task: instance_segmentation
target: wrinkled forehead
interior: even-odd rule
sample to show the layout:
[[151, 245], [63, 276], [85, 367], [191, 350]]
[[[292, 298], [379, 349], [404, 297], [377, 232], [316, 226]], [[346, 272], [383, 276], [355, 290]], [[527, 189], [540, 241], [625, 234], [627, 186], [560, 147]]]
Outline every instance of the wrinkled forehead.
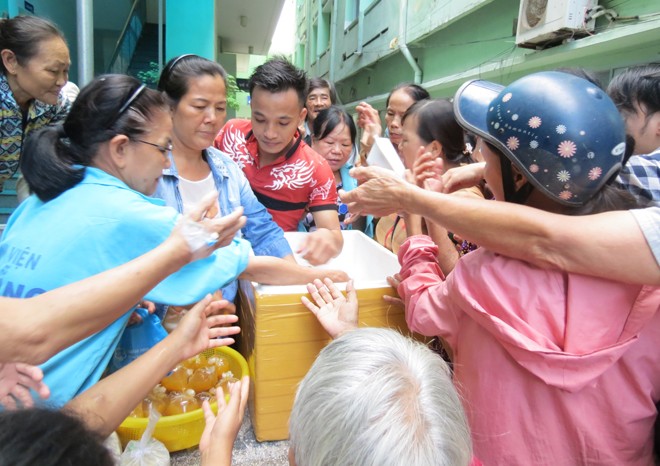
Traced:
[[37, 61], [55, 66], [70, 66], [71, 63], [69, 49], [64, 40], [58, 36], [52, 36], [39, 42], [34, 50], [34, 54], [30, 57], [23, 57], [31, 61]]
[[308, 92], [308, 98], [311, 96], [323, 96], [330, 97], [330, 92], [329, 88], [325, 87], [320, 87], [312, 90]]

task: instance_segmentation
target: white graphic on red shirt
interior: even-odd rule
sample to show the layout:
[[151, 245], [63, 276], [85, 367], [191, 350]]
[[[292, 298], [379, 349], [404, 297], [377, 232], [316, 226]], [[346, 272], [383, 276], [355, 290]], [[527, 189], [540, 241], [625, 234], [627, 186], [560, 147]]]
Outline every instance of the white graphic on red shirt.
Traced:
[[272, 183], [264, 187], [275, 190], [279, 190], [285, 187], [292, 190], [304, 188], [306, 186], [312, 187], [316, 185], [317, 181], [313, 178], [314, 170], [314, 165], [303, 160], [299, 160], [294, 163], [286, 164], [282, 166], [273, 168], [270, 173], [272, 179]]
[[334, 179], [329, 179], [324, 185], [316, 187], [312, 192], [310, 196], [310, 203], [318, 199], [323, 200], [328, 199], [331, 189], [335, 189], [335, 183]]
[[245, 136], [242, 131], [234, 128], [230, 128], [225, 131], [222, 142], [222, 148], [242, 170], [247, 165], [254, 165], [254, 162], [248, 151], [245, 142]]

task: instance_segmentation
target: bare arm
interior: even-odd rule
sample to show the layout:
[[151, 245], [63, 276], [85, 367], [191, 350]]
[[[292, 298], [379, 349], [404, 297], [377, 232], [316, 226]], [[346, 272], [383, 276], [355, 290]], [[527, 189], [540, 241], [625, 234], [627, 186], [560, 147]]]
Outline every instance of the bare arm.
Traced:
[[268, 256], [256, 256], [250, 258], [246, 270], [238, 277], [240, 278], [268, 285], [292, 285], [305, 284], [315, 279], [330, 278], [334, 281], [341, 282], [347, 281], [349, 277], [345, 272], [338, 270], [327, 270], [309, 267], [305, 267], [295, 263], [274, 257]]
[[163, 377], [181, 361], [193, 356], [208, 348], [231, 344], [234, 342], [233, 338], [218, 338], [238, 333], [239, 327], [216, 327], [216, 326], [235, 322], [239, 319], [234, 315], [218, 315], [206, 317], [227, 305], [227, 301], [217, 301], [212, 303], [209, 295], [192, 308], [184, 317], [173, 332], [146, 353], [120, 370], [101, 380], [67, 404], [64, 408], [76, 413], [90, 429], [106, 436], [113, 432], [135, 407]]
[[660, 285], [660, 268], [632, 214], [625, 211], [609, 212], [595, 215], [574, 217], [554, 214], [532, 208], [509, 203], [480, 200], [430, 192], [409, 185], [376, 168], [358, 168], [350, 173], [363, 184], [352, 191], [339, 193], [352, 213], [383, 215], [403, 210], [423, 215], [468, 240], [493, 251], [547, 268], [551, 267], [630, 283]]
[[[540, 267], [558, 269], [631, 283], [660, 285], [660, 268], [633, 216], [628, 211], [617, 211], [587, 216], [571, 216], [559, 215], [515, 204], [493, 201], [483, 201], [453, 196], [414, 192], [406, 205], [419, 203], [420, 207], [427, 212], [427, 216], [470, 241], [498, 253], [530, 262]], [[443, 197], [439, 203], [437, 197]]]
[[[192, 260], [207, 256], [215, 249], [230, 242], [236, 232], [246, 222], [240, 211], [213, 222], [215, 231], [221, 236], [215, 245], [197, 250], [194, 255], [179, 228], [175, 229], [168, 239], [155, 249], [123, 265], [89, 278], [29, 299], [0, 298], [0, 333], [4, 336], [0, 341], [0, 362], [9, 361], [39, 364], [63, 349], [105, 327], [131, 308], [150, 290], [162, 280]], [[206, 210], [201, 203], [199, 213]], [[197, 218], [201, 223], [206, 220]]]

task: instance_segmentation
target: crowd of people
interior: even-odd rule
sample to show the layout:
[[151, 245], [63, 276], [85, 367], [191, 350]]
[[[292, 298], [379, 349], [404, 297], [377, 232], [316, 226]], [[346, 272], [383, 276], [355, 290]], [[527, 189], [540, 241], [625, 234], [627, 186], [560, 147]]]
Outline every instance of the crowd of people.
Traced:
[[[238, 278], [274, 285], [309, 284], [302, 302], [332, 337], [299, 386], [290, 419], [290, 463], [300, 465], [653, 464], [660, 387], [660, 289], [660, 65], [639, 65], [619, 73], [605, 89], [584, 70], [541, 71], [504, 85], [482, 80], [466, 81], [451, 99], [433, 99], [420, 84], [398, 84], [387, 98], [383, 126], [379, 112], [365, 101], [354, 108], [342, 107], [332, 82], [308, 76], [282, 57], [271, 58], [254, 70], [249, 80], [251, 118], [226, 121], [227, 75], [219, 64], [190, 53], [167, 62], [155, 91], [129, 75], [101, 75], [71, 96], [65, 88], [70, 61], [66, 40], [54, 24], [37, 17], [20, 16], [0, 21], [0, 87], [3, 109], [0, 142], [0, 183], [21, 169], [24, 199], [9, 220], [0, 240], [0, 330], [0, 405], [0, 464], [13, 464], [113, 463], [100, 444], [176, 364], [209, 348], [231, 344], [241, 325], [234, 313]], [[391, 329], [358, 328], [358, 297], [347, 272], [299, 265], [283, 232], [307, 231], [298, 254], [312, 266], [324, 264], [341, 253], [345, 229], [358, 229], [398, 255], [401, 271], [388, 279], [398, 295], [383, 298], [404, 308], [409, 330], [441, 340], [444, 355]], [[220, 398], [217, 417], [205, 402], [206, 429], [200, 443], [203, 465], [228, 465], [249, 394], [248, 376], [231, 386], [229, 403]], [[178, 315], [173, 332], [140, 357], [108, 376], [106, 368], [138, 305]], [[380, 167], [368, 167], [368, 155], [377, 137], [388, 137], [406, 169], [404, 178]]]

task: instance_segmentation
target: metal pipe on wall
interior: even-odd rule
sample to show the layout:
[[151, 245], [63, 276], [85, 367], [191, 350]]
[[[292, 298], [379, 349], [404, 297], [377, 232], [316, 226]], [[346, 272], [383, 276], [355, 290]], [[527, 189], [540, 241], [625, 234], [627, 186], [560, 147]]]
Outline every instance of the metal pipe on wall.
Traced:
[[163, 37], [163, 31], [164, 17], [163, 19], [164, 7], [163, 0], [158, 0], [158, 65], [159, 71], [162, 71], [164, 66], [164, 58], [163, 54], [164, 50]]
[[399, 26], [399, 47], [403, 55], [414, 71], [414, 84], [421, 84], [422, 80], [422, 71], [409, 50], [407, 44], [407, 22], [408, 0], [402, 0], [400, 5]]
[[330, 47], [329, 51], [330, 55], [329, 60], [329, 80], [334, 83], [335, 72], [336, 62], [336, 56], [335, 49], [336, 51], [337, 29], [337, 20], [338, 8], [339, 0], [331, 0], [333, 1], [330, 31]]
[[92, 80], [94, 75], [94, 52], [93, 29], [93, 0], [76, 0], [77, 25], [78, 51], [78, 86], [81, 88]]

